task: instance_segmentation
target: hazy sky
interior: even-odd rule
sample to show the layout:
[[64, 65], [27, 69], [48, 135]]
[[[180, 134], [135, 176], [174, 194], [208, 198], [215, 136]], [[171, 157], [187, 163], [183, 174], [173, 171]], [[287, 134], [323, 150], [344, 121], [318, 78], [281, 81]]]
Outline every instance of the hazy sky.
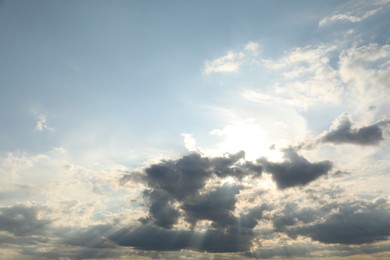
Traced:
[[358, 1], [250, 1], [227, 0], [205, 1], [107, 1], [0, 0], [0, 237], [0, 255], [5, 259], [150, 259], [176, 259], [180, 256], [188, 259], [316, 258], [343, 257], [354, 259], [390, 257], [390, 114], [390, 0]]

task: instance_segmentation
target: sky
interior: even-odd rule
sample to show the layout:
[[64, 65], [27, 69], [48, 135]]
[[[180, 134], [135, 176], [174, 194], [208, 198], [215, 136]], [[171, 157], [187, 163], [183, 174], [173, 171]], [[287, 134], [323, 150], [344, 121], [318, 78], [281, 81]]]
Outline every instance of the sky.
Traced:
[[146, 1], [112, 1], [2, 0], [0, 4], [0, 253], [3, 259], [361, 259], [390, 259], [390, 108], [390, 0], [358, 1], [331, 0], [323, 1], [284, 0]]

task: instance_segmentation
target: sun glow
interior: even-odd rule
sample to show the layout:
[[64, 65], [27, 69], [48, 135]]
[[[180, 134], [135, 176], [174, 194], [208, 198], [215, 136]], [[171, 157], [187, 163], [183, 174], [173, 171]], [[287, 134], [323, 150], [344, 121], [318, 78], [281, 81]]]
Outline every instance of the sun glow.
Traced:
[[244, 121], [234, 124], [227, 125], [226, 127], [221, 130], [220, 129], [216, 129], [210, 132], [210, 134], [222, 137], [222, 142], [218, 146], [218, 150], [224, 151], [228, 151], [230, 153], [235, 153], [241, 150], [245, 151], [245, 159], [251, 161], [264, 156], [278, 157], [277, 153], [272, 148], [274, 144], [272, 139], [268, 133], [253, 119], [248, 119]]
[[236, 182], [234, 178], [230, 176], [227, 177], [221, 180], [221, 184], [224, 185], [232, 185]]

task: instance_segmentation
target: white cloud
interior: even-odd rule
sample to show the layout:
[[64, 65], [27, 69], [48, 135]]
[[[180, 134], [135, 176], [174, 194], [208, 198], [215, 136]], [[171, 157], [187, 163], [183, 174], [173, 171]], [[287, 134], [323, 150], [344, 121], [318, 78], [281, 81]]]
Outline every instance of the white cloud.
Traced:
[[352, 14], [351, 12], [342, 14], [338, 14], [330, 16], [324, 18], [319, 22], [319, 26], [324, 26], [332, 23], [339, 22], [348, 22], [355, 23], [360, 22], [365, 19], [374, 15], [379, 11], [383, 8], [382, 7], [378, 7], [380, 8], [373, 9], [360, 14]]
[[129, 221], [136, 216], [123, 212], [123, 208], [134, 209], [134, 205], [130, 202], [139, 199], [139, 194], [143, 189], [141, 184], [131, 190], [119, 185], [119, 181], [128, 169], [115, 167], [104, 169], [96, 170], [74, 164], [70, 161], [68, 152], [63, 148], [59, 147], [43, 153], [35, 154], [22, 153], [5, 155], [0, 157], [0, 173], [7, 177], [0, 184], [1, 205], [7, 206], [30, 203], [45, 206], [48, 210], [45, 217], [53, 220], [55, 226], [87, 226], [111, 221], [121, 215], [121, 219]]
[[192, 134], [184, 133], [181, 134], [181, 135], [184, 139], [184, 145], [187, 150], [191, 152], [199, 152], [200, 150], [200, 149], [197, 145], [196, 141]]
[[271, 99], [305, 109], [312, 105], [320, 103], [331, 103], [335, 104], [339, 102], [342, 90], [341, 86], [341, 82], [338, 76], [337, 70], [331, 66], [329, 56], [337, 50], [336, 46], [323, 44], [318, 46], [308, 46], [304, 48], [297, 48], [287, 53], [279, 59], [272, 60], [270, 59], [263, 59], [264, 66], [280, 74], [281, 78], [276, 78], [274, 85], [265, 96], [263, 92], [262, 94], [248, 92], [243, 94], [251, 99]]
[[35, 130], [41, 132], [46, 131], [53, 132], [54, 130], [55, 129], [48, 124], [46, 115], [40, 113], [34, 112], [33, 113], [35, 117]]
[[259, 50], [260, 47], [259, 44], [251, 41], [247, 43], [244, 48], [246, 52], [247, 51], [250, 52], [254, 54], [257, 54]]
[[306, 65], [306, 69], [313, 71], [317, 68], [322, 64], [325, 64], [329, 62], [328, 54], [336, 50], [336, 45], [324, 44], [316, 46], [307, 46], [303, 48], [296, 48], [291, 51], [287, 53], [279, 59], [273, 60], [267, 59], [263, 59], [263, 63], [266, 67], [274, 69], [290, 68], [295, 69], [297, 65]]
[[241, 53], [237, 53], [230, 51], [227, 54], [221, 57], [215, 59], [211, 61], [206, 60], [203, 70], [205, 74], [218, 73], [229, 73], [236, 72], [238, 71], [243, 58], [243, 54]]
[[369, 44], [364, 46], [354, 47], [345, 51], [340, 55], [339, 70], [340, 76], [343, 82], [348, 86], [349, 100], [350, 105], [357, 114], [365, 114], [362, 112], [367, 110], [367, 108], [374, 105], [378, 108], [387, 104], [390, 102], [389, 94], [390, 76], [390, 45]]

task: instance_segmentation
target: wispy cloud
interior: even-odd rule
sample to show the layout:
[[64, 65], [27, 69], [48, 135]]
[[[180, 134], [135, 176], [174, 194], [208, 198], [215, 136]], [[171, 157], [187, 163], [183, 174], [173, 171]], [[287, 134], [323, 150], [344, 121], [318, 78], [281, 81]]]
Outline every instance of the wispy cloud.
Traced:
[[371, 16], [372, 16], [380, 10], [382, 9], [380, 8], [378, 8], [367, 12], [360, 16], [356, 16], [348, 14], [339, 14], [327, 17], [326, 17], [319, 22], [319, 26], [324, 26], [332, 23], [339, 22], [349, 22], [354, 23], [359, 22]]
[[260, 47], [260, 45], [258, 43], [251, 41], [247, 43], [244, 48], [246, 50], [244, 51], [250, 52], [254, 54], [258, 54]]
[[230, 51], [223, 56], [210, 61], [206, 60], [204, 65], [203, 72], [207, 74], [218, 73], [230, 73], [237, 72], [239, 69], [243, 58], [243, 54], [241, 53], [237, 53]]
[[333, 23], [344, 22], [357, 23], [362, 21], [376, 14], [380, 11], [387, 5], [389, 4], [389, 1], [371, 1], [370, 3], [364, 2], [365, 4], [361, 5], [361, 2], [354, 3], [361, 8], [351, 7], [352, 11], [341, 12], [333, 15], [328, 16], [322, 19], [318, 24], [320, 27], [328, 25]]

